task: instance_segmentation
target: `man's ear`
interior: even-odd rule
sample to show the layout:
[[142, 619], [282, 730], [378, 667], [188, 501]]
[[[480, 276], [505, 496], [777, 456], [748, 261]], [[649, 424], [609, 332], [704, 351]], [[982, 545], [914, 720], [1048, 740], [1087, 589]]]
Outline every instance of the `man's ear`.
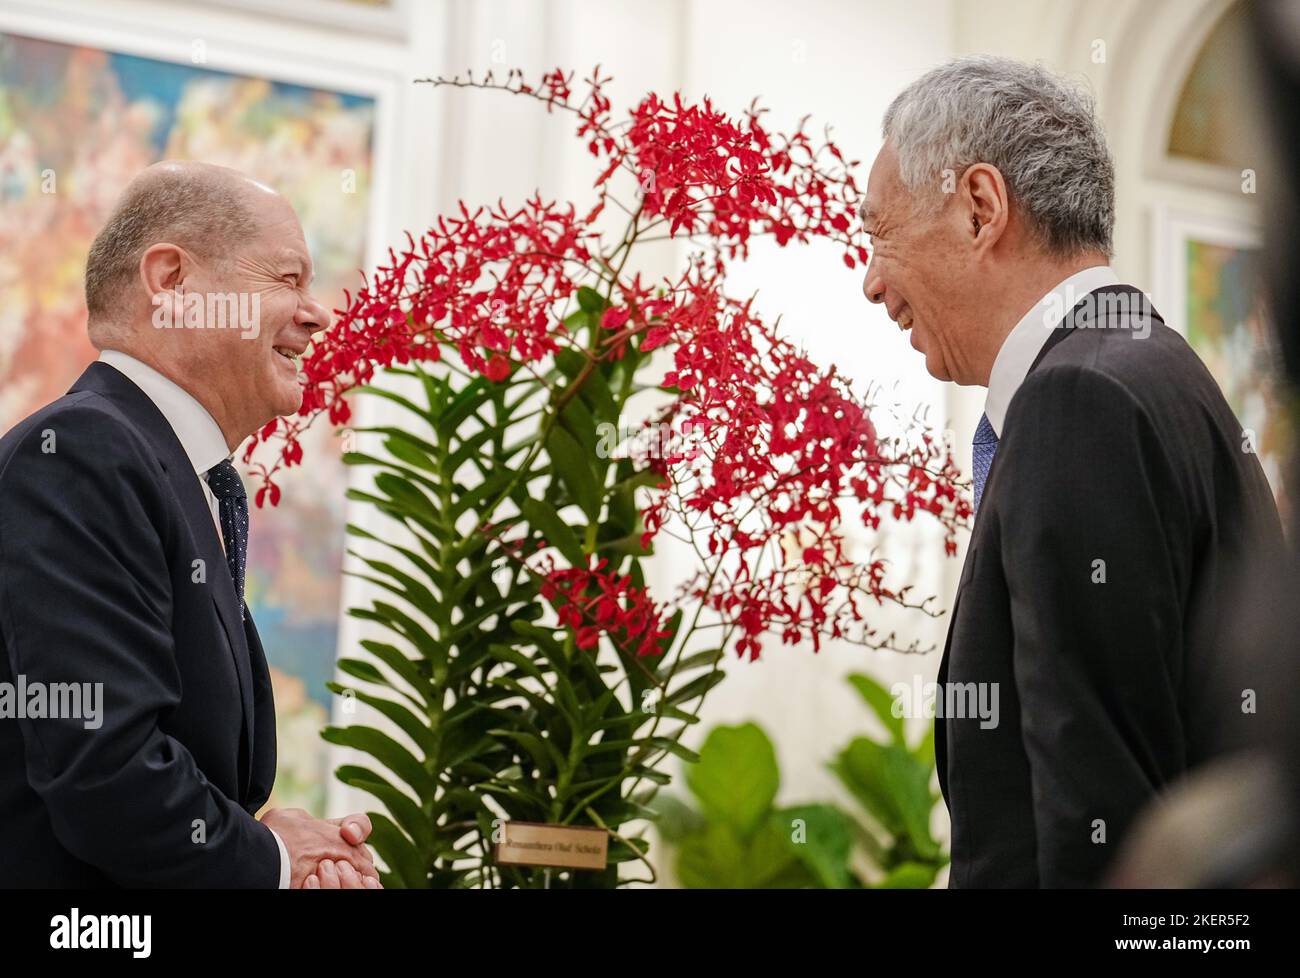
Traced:
[[991, 247], [999, 240], [1006, 228], [1009, 217], [1009, 198], [1005, 181], [997, 168], [987, 163], [977, 163], [969, 167], [962, 176], [963, 200], [967, 230], [973, 243], [980, 248]]
[[183, 287], [184, 280], [191, 267], [190, 255], [180, 246], [168, 243], [159, 243], [149, 247], [141, 257], [139, 268], [140, 279], [148, 297], [152, 300], [153, 296], [163, 292], [171, 292]]

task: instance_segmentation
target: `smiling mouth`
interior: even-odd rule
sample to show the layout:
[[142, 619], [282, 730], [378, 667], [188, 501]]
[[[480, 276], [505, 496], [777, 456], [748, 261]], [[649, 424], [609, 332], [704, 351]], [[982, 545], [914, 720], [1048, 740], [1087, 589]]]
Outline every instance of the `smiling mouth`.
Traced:
[[301, 366], [301, 356], [285, 346], [273, 346], [274, 352], [292, 363], [296, 367]]
[[913, 317], [910, 310], [904, 310], [899, 315], [897, 319], [895, 320], [901, 331], [905, 332], [911, 328], [913, 324]]

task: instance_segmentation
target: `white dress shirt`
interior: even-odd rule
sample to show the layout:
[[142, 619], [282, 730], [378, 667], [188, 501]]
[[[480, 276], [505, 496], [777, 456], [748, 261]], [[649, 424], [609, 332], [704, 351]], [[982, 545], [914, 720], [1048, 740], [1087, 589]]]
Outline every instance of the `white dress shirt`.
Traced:
[[1043, 346], [1070, 310], [1091, 291], [1119, 283], [1119, 278], [1109, 265], [1099, 265], [1078, 272], [1062, 281], [1028, 311], [1005, 338], [991, 370], [984, 411], [995, 434], [1000, 438], [1009, 405]]
[[[232, 454], [218, 425], [208, 412], [192, 395], [163, 375], [137, 359], [119, 351], [104, 350], [98, 360], [116, 369], [134, 383], [154, 404], [169, 423], [193, 467], [212, 514], [217, 537], [224, 549], [224, 541], [220, 526], [218, 501], [206, 482], [208, 470]], [[286, 846], [280, 836], [268, 827], [274, 837], [280, 852], [280, 888], [289, 888], [290, 862]]]

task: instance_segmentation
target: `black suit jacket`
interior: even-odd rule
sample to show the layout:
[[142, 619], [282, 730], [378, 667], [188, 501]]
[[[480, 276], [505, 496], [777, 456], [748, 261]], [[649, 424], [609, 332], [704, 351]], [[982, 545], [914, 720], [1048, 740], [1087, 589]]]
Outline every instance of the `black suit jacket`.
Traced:
[[[1246, 437], [1207, 370], [1183, 339], [1157, 319], [1141, 322], [1138, 289], [1118, 285], [1103, 291], [1129, 297], [1129, 307], [1084, 321], [1083, 314], [1100, 308], [1085, 298], [1052, 334], [1010, 404], [963, 566], [939, 677], [940, 689], [966, 717], [937, 717], [935, 742], [939, 780], [952, 820], [951, 888], [1095, 885], [1134, 817], [1163, 786], [1212, 755], [1243, 721], [1242, 692], [1220, 682], [1226, 643], [1222, 629], [1243, 564], [1256, 553], [1281, 547], [1281, 531], [1272, 496], [1255, 454], [1242, 450]], [[966, 684], [997, 684], [997, 725], [989, 726], [962, 705], [981, 687]]]
[[0, 682], [103, 683], [102, 727], [87, 730], [83, 719], [0, 719], [0, 886], [113, 886], [276, 887], [280, 871], [279, 851], [271, 831], [252, 817], [272, 790], [276, 753], [274, 715], [268, 667], [251, 616], [241, 621], [241, 610], [209, 507], [196, 475], [170, 425], [148, 397], [116, 369], [99, 362], [91, 364], [67, 395], [18, 424], [0, 443]]

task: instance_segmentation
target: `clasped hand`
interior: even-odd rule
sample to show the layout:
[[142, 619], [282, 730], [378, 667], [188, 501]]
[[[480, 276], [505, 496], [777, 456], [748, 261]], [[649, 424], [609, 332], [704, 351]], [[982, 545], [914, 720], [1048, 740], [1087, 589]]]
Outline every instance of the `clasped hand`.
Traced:
[[291, 865], [289, 888], [328, 889], [353, 888], [382, 889], [372, 858], [364, 843], [373, 828], [366, 814], [354, 814], [335, 819], [318, 819], [301, 809], [272, 809], [264, 814], [261, 821], [279, 835], [289, 853]]

